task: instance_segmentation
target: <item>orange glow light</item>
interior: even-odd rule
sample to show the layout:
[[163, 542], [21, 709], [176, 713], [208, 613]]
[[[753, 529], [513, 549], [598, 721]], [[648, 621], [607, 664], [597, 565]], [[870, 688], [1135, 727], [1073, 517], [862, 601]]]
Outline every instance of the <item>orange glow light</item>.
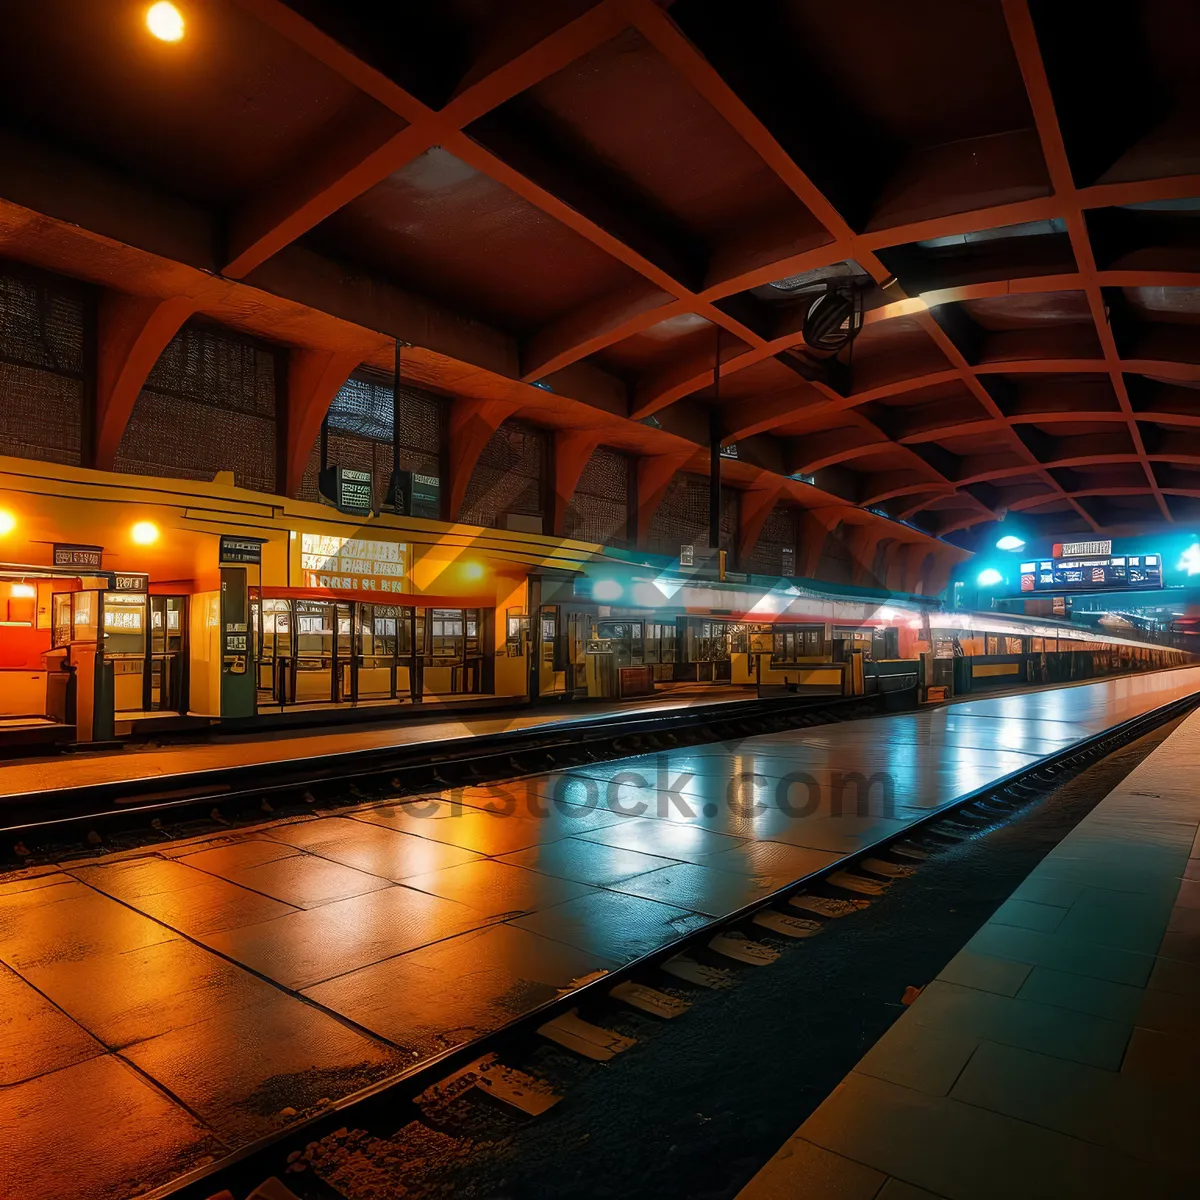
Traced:
[[0, 510], [0, 536], [6, 535], [12, 532], [15, 528], [17, 524], [16, 516], [7, 510]]
[[184, 36], [184, 20], [176, 6], [166, 0], [161, 0], [151, 5], [146, 14], [146, 25], [152, 35], [159, 40], [166, 42], [179, 42]]
[[25, 583], [13, 583], [10, 590], [12, 598], [29, 599], [36, 598], [36, 588], [32, 585]]
[[140, 545], [151, 545], [159, 539], [159, 528], [151, 521], [139, 521], [132, 527], [131, 534], [134, 543]]

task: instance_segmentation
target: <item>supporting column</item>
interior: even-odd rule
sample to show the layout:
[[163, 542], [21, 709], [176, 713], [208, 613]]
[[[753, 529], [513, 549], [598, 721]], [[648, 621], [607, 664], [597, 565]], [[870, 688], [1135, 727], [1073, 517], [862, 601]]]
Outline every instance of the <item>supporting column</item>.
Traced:
[[196, 302], [191, 297], [152, 298], [105, 291], [99, 300], [97, 320], [97, 373], [94, 434], [91, 440], [93, 450], [90, 466], [112, 471], [122, 438], [137, 398], [149, 374], [166, 346], [196, 309]]
[[291, 350], [288, 366], [288, 405], [285, 483], [285, 494], [291, 497], [297, 496], [314, 445], [332, 401], [364, 358], [362, 352], [327, 352], [299, 348]]
[[596, 431], [560, 431], [553, 434], [553, 475], [552, 506], [548, 531], [552, 537], [565, 537], [565, 515], [582, 472], [586, 467], [600, 441], [600, 434]]
[[451, 403], [445, 469], [446, 485], [442, 489], [444, 509], [442, 518], [448, 521], [458, 521], [469, 481], [484, 447], [501, 424], [517, 411], [518, 405], [508, 402], [457, 397]]
[[[714, 406], [710, 410], [709, 431], [710, 453], [709, 508], [709, 548], [715, 551], [720, 548], [721, 503], [721, 429], [719, 409]], [[714, 388], [716, 388], [719, 377], [714, 369]]]

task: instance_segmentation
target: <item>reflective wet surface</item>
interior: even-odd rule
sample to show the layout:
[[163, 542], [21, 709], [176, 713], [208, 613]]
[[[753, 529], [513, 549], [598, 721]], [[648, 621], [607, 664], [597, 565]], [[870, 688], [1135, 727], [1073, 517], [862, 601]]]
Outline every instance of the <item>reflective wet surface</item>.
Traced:
[[[1198, 669], [1123, 679], [632, 758], [564, 773], [262, 825], [257, 830], [0, 880], [0, 1122], [18, 1165], [37, 1159], [37, 1176], [0, 1177], [0, 1195], [88, 1198], [124, 1195], [261, 1136], [332, 1100], [508, 1021], [597, 971], [611, 970], [905, 827], [930, 811], [1059, 749], [1200, 687]], [[69, 1130], [137, 1127], [114, 1154], [49, 1152], [51, 1119]]]

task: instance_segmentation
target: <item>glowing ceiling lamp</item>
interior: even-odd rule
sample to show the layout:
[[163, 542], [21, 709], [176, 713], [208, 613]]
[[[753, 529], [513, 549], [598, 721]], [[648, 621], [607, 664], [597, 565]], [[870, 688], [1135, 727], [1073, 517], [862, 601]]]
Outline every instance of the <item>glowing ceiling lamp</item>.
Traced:
[[1025, 545], [1024, 540], [1012, 534], [1001, 537], [996, 544], [996, 548], [1003, 551], [1016, 551], [1022, 549]]
[[977, 576], [977, 584], [982, 587], [993, 587], [1003, 582], [1003, 577], [999, 571], [993, 568], [986, 568]]
[[144, 546], [153, 544], [159, 539], [159, 528], [151, 521], [139, 521], [133, 525], [131, 532], [132, 539], [135, 544]]
[[1177, 565], [1177, 569], [1186, 572], [1188, 576], [1194, 576], [1200, 573], [1200, 542], [1191, 545], [1184, 551]]
[[619, 599], [622, 594], [622, 587], [618, 581], [610, 579], [596, 581], [593, 590], [593, 598], [599, 601], [611, 601]]
[[17, 520], [14, 514], [6, 510], [0, 510], [0, 536], [6, 535], [12, 532], [15, 528], [17, 524]]
[[167, 0], [160, 0], [148, 9], [146, 15], [146, 24], [149, 31], [155, 38], [165, 42], [179, 42], [184, 36], [184, 20], [179, 10]]

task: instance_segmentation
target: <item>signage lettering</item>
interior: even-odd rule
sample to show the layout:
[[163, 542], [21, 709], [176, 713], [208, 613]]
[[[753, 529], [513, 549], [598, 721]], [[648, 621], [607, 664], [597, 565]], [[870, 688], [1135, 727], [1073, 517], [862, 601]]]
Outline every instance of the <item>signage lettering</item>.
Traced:
[[356, 590], [387, 593], [404, 593], [408, 591], [408, 548], [406, 544], [373, 539], [351, 538], [330, 535], [303, 533], [301, 537], [301, 565], [305, 586], [337, 590]]
[[219, 560], [222, 565], [261, 565], [263, 539], [241, 537], [232, 535], [221, 535], [219, 543]]
[[334, 466], [322, 470], [319, 477], [319, 490], [321, 495], [332, 502], [341, 512], [363, 515], [370, 513], [373, 507], [373, 489], [371, 472]]
[[118, 592], [148, 593], [149, 579], [147, 574], [133, 574], [123, 573], [112, 575], [113, 582], [112, 590]]
[[1110, 539], [1056, 544], [1053, 548], [1053, 558], [1061, 558], [1108, 556], [1112, 551], [1112, 543]]
[[101, 546], [53, 543], [53, 565], [57, 567], [74, 567], [98, 570], [101, 566], [103, 550]]

